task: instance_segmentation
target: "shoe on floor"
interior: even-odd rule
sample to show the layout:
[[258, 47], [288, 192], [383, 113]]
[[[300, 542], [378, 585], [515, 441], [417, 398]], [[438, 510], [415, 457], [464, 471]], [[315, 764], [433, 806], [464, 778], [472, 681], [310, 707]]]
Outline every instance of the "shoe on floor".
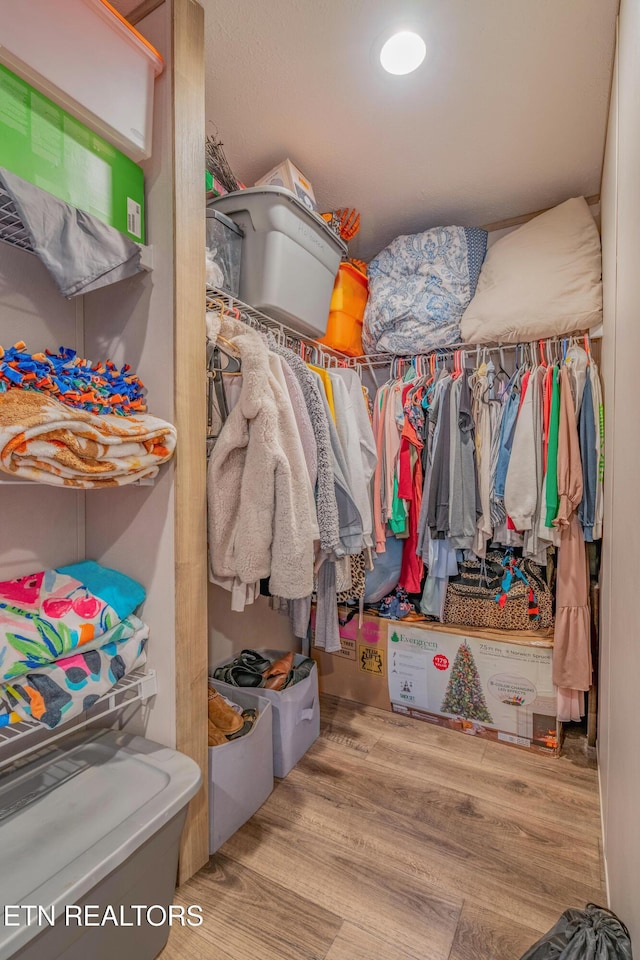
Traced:
[[235, 712], [232, 707], [227, 704], [222, 696], [213, 688], [209, 686], [208, 695], [208, 716], [210, 721], [224, 734], [233, 734], [242, 728], [244, 722], [241, 715]]

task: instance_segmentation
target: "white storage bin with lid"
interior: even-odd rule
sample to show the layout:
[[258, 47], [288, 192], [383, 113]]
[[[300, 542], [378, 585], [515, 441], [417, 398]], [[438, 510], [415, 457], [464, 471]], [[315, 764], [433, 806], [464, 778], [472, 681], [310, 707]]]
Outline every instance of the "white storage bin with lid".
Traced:
[[[189, 802], [201, 784], [200, 768], [188, 757], [145, 739], [111, 731], [100, 730], [69, 737], [64, 746], [51, 749], [43, 757], [4, 777], [0, 785], [0, 846], [4, 868], [0, 876], [0, 903], [5, 909], [0, 935], [0, 960], [153, 960], [164, 947], [170, 931], [168, 920], [160, 921], [173, 902], [180, 840]], [[42, 907], [47, 913], [33, 914], [29, 925], [24, 909], [5, 911], [8, 905]], [[138, 922], [132, 905], [155, 908]], [[109, 906], [117, 919], [99, 924]], [[48, 925], [53, 912], [55, 926]]]
[[264, 186], [235, 192], [211, 201], [210, 206], [230, 216], [244, 230], [244, 237], [240, 278], [240, 299], [307, 336], [313, 337], [322, 336], [326, 332], [332, 293], [339, 264], [347, 249], [345, 243], [333, 233], [322, 218], [308, 209], [292, 192], [284, 188]]
[[0, 0], [0, 61], [137, 162], [151, 156], [154, 80], [163, 70], [163, 57], [105, 0]]
[[274, 784], [272, 739], [272, 705], [269, 699], [258, 695], [261, 691], [234, 687], [232, 692], [226, 684], [209, 679], [209, 684], [220, 693], [244, 709], [251, 708], [258, 710], [258, 717], [249, 733], [227, 743], [209, 748], [209, 818], [210, 854], [214, 853], [245, 823], [253, 816], [271, 794]]

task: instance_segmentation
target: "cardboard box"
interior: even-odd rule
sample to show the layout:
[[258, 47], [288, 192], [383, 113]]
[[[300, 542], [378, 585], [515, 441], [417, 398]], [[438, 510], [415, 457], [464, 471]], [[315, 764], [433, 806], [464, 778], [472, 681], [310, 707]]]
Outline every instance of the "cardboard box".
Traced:
[[287, 158], [276, 166], [267, 174], [255, 183], [255, 186], [275, 186], [284, 187], [289, 190], [312, 211], [318, 210], [312, 186], [297, 167]]
[[4, 66], [0, 65], [0, 166], [75, 207], [92, 215], [138, 242], [144, 243], [144, 174], [139, 166]]
[[341, 651], [332, 655], [313, 647], [312, 654], [318, 665], [321, 692], [399, 713], [476, 736], [555, 756], [559, 755], [561, 731], [556, 718], [556, 691], [552, 681], [553, 640], [549, 631], [522, 635], [490, 631], [478, 631], [429, 623], [392, 621], [368, 615], [359, 629], [358, 614], [341, 607]]
[[252, 707], [258, 710], [259, 716], [250, 732], [243, 737], [209, 749], [209, 852], [213, 854], [245, 823], [253, 816], [271, 794], [274, 785], [272, 739], [272, 706], [269, 699], [257, 695], [258, 691], [249, 692], [242, 688], [234, 688], [233, 693], [229, 694], [228, 685], [210, 680], [210, 684], [226, 697], [246, 709]]
[[[230, 699], [234, 698], [234, 693], [240, 689], [247, 695], [264, 697], [271, 701], [273, 712], [273, 769], [275, 777], [284, 778], [302, 758], [320, 734], [320, 713], [318, 683], [318, 670], [314, 667], [309, 676], [295, 684], [280, 691], [258, 688], [238, 687], [221, 682], [215, 681], [217, 689]], [[282, 651], [258, 651], [272, 661], [278, 659], [283, 655]], [[296, 653], [294, 663], [298, 663], [305, 658]]]

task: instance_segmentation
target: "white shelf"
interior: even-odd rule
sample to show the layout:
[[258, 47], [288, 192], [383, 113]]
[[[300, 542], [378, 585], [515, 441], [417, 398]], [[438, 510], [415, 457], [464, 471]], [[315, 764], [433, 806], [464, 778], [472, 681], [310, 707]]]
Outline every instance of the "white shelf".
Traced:
[[147, 672], [142, 668], [134, 671], [122, 679], [89, 710], [80, 716], [51, 730], [37, 721], [23, 721], [0, 728], [0, 770], [25, 758], [97, 720], [102, 720], [111, 716], [121, 710], [137, 703], [143, 703], [157, 693], [157, 687], [155, 670]]
[[110, 486], [102, 488], [73, 486], [60, 485], [56, 484], [49, 484], [42, 481], [38, 481], [27, 479], [5, 479], [0, 474], [0, 486], [5, 485], [39, 486], [53, 487], [63, 490], [79, 492], [89, 492], [93, 490], [110, 489], [121, 489], [127, 486], [133, 486], [137, 487], [144, 486], [150, 487], [155, 485], [156, 480], [152, 478], [143, 479], [129, 484]]

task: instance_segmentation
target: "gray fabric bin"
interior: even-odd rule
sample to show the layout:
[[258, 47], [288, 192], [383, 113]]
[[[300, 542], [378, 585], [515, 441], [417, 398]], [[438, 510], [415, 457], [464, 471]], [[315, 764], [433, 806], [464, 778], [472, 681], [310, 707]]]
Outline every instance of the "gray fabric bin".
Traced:
[[[32, 763], [6, 776], [0, 785], [0, 847], [5, 868], [0, 879], [0, 905], [35, 905], [55, 912], [55, 926], [49, 926], [43, 915], [28, 926], [23, 910], [15, 918], [21, 925], [0, 927], [0, 960], [153, 960], [164, 947], [171, 929], [161, 916], [160, 909], [141, 916], [140, 926], [131, 905], [158, 906], [167, 912], [174, 895], [180, 839], [189, 802], [201, 784], [200, 768], [186, 756], [142, 738], [111, 731], [94, 731], [73, 737]], [[112, 907], [119, 922], [93, 926], [80, 925], [75, 917], [65, 925], [66, 906], [95, 906], [88, 919], [102, 919], [106, 907]]]
[[[281, 691], [276, 691], [263, 688], [240, 687], [216, 681], [216, 687], [232, 700], [234, 692], [241, 690], [248, 695], [265, 697], [271, 702], [273, 709], [273, 761], [274, 775], [279, 778], [286, 777], [320, 735], [320, 713], [317, 666], [314, 662], [313, 669], [308, 677], [296, 684]], [[283, 656], [283, 651], [263, 650], [259, 653], [273, 661]], [[293, 663], [298, 664], [305, 658], [297, 653]], [[231, 661], [227, 659], [220, 666]]]
[[346, 244], [332, 231], [321, 217], [308, 209], [292, 192], [283, 187], [262, 186], [239, 191], [211, 200], [209, 206], [231, 217], [244, 232], [239, 292], [240, 299], [304, 334], [313, 337], [321, 336], [326, 332], [333, 289], [340, 262], [347, 251]]
[[231, 700], [244, 708], [258, 709], [259, 716], [251, 731], [243, 737], [209, 749], [209, 820], [210, 854], [214, 853], [245, 823], [251, 818], [268, 798], [273, 790], [272, 705], [269, 699], [249, 692], [242, 688], [234, 688], [231, 695], [226, 684], [210, 679], [210, 685]]

